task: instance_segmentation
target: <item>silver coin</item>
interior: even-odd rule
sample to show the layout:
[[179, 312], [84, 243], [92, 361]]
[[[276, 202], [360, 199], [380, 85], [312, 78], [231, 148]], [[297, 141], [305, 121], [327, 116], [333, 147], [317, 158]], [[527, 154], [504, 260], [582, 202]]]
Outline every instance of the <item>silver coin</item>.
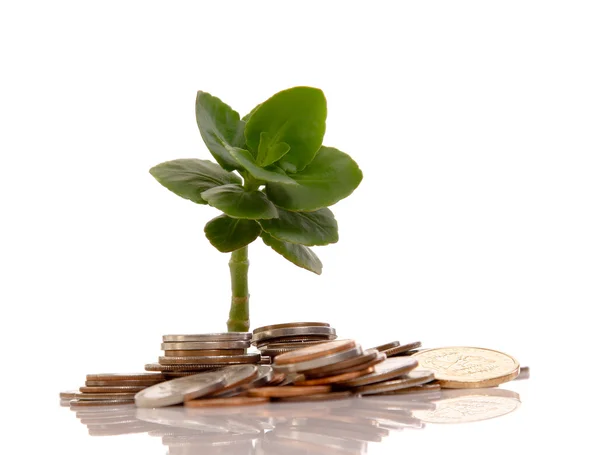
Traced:
[[312, 343], [316, 341], [321, 342], [326, 342], [334, 340], [337, 338], [337, 335], [307, 335], [305, 336], [294, 336], [271, 338], [266, 338], [259, 341], [253, 340], [252, 344], [258, 347], [259, 349], [265, 347], [275, 344], [302, 343]]
[[259, 365], [258, 368], [258, 376], [250, 382], [241, 385], [235, 388], [221, 393], [217, 392], [210, 395], [210, 398], [214, 398], [218, 397], [220, 398], [231, 397], [236, 396], [252, 388], [256, 388], [264, 386], [268, 384], [273, 378], [274, 372], [271, 366], [265, 365]]
[[306, 376], [312, 379], [331, 376], [347, 372], [346, 370], [366, 364], [371, 362], [378, 358], [378, 356], [385, 357], [385, 354], [381, 354], [373, 348], [364, 351], [362, 355], [335, 364], [316, 369], [312, 369]]
[[80, 393], [73, 398], [80, 401], [93, 401], [116, 400], [133, 400], [136, 393]]
[[159, 357], [159, 364], [164, 365], [187, 365], [191, 364], [220, 365], [249, 364], [258, 363], [261, 359], [260, 353], [250, 353], [252, 354], [225, 356], [204, 356], [182, 357]]
[[336, 335], [335, 329], [328, 327], [298, 327], [296, 328], [285, 328], [266, 330], [255, 334], [252, 339], [252, 343], [257, 343], [263, 340], [273, 338], [313, 335]]
[[411, 357], [398, 357], [394, 358], [388, 358], [374, 367], [374, 372], [361, 377], [340, 383], [342, 386], [355, 387], [391, 380], [406, 374], [418, 366], [418, 361]]
[[211, 350], [234, 349], [245, 349], [251, 347], [250, 341], [217, 341], [213, 342], [205, 341], [200, 342], [166, 342], [161, 344], [161, 350]]
[[434, 373], [429, 370], [422, 370], [419, 369], [408, 372], [407, 374], [396, 379], [367, 385], [355, 388], [354, 391], [362, 395], [369, 395], [390, 392], [430, 382], [434, 380]]
[[322, 357], [302, 362], [280, 365], [274, 364], [273, 367], [276, 372], [293, 373], [298, 373], [310, 371], [312, 369], [319, 368], [347, 360], [354, 357], [362, 355], [363, 351], [361, 346], [357, 344], [357, 346], [348, 350], [329, 355], [329, 356]]
[[178, 335], [163, 335], [163, 342], [210, 342], [233, 341], [249, 341], [252, 337], [252, 333], [248, 332], [227, 332], [223, 333], [190, 334]]
[[330, 324], [321, 322], [295, 322], [291, 323], [287, 323], [271, 325], [264, 326], [254, 329], [252, 333], [255, 334], [266, 331], [271, 330], [283, 328], [311, 327], [318, 326], [326, 327], [330, 327]]
[[401, 345], [399, 341], [393, 341], [388, 343], [377, 346], [371, 349], [374, 349], [381, 352]]
[[186, 400], [197, 398], [209, 394], [218, 390], [226, 384], [227, 378], [225, 374], [221, 369], [216, 371], [200, 373], [196, 375], [179, 378], [167, 381], [147, 388], [139, 392], [135, 396], [135, 403], [138, 407], [151, 408], [169, 406], [182, 403]]

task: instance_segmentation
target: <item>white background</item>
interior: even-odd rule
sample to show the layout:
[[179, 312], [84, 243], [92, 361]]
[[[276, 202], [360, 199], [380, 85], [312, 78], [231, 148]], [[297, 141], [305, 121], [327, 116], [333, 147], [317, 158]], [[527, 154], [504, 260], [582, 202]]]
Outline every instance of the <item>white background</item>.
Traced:
[[[340, 243], [316, 250], [325, 265], [322, 277], [295, 267], [258, 241], [250, 247], [251, 326], [302, 320], [329, 321], [342, 337], [355, 337], [366, 347], [391, 340], [422, 341], [426, 347], [467, 344], [504, 350], [533, 368], [521, 409], [506, 426], [444, 434], [445, 441], [456, 445], [465, 438], [507, 438], [489, 450], [505, 453], [511, 447], [558, 447], [586, 424], [585, 418], [563, 422], [573, 409], [596, 401], [596, 392], [574, 399], [579, 381], [593, 389], [598, 366], [587, 355], [597, 346], [600, 257], [599, 173], [600, 131], [600, 13], [597, 1], [520, 1], [366, 2], [181, 2], [4, 2], [0, 8], [1, 295], [1, 325], [4, 353], [2, 370], [15, 430], [21, 437], [37, 430], [47, 436], [29, 441], [35, 447], [62, 442], [64, 452], [100, 453], [126, 451], [116, 440], [91, 441], [73, 430], [75, 419], [57, 405], [57, 391], [82, 385], [86, 372], [140, 371], [160, 354], [161, 334], [223, 331], [229, 304], [228, 257], [216, 251], [204, 237], [203, 227], [218, 211], [179, 198], [159, 185], [147, 171], [158, 162], [185, 157], [211, 158], [198, 133], [194, 113], [195, 91], [202, 89], [219, 97], [243, 114], [277, 91], [300, 84], [324, 89], [329, 111], [325, 143], [349, 153], [361, 166], [365, 179], [353, 195], [333, 207], [340, 226]], [[373, 448], [373, 453], [396, 453], [400, 447], [442, 448], [441, 440], [424, 433], [416, 439], [398, 437]], [[163, 453], [160, 443], [142, 440], [130, 450]], [[558, 420], [569, 429], [552, 431]], [[31, 396], [39, 408], [31, 417]]]

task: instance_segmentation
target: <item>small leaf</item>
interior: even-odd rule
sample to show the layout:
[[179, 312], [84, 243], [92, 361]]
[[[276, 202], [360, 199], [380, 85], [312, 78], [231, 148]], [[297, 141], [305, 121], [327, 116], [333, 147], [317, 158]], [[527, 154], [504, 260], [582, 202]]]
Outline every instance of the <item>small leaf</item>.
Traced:
[[211, 188], [234, 183], [241, 183], [241, 179], [235, 174], [226, 171], [216, 164], [208, 160], [192, 159], [178, 159], [176, 160], [164, 162], [150, 169], [151, 175], [166, 188], [183, 198], [188, 199], [199, 204], [206, 204], [206, 201], [202, 199], [201, 193]]
[[261, 237], [266, 245], [270, 246], [274, 250], [291, 262], [300, 267], [308, 270], [319, 275], [322, 273], [322, 263], [314, 252], [309, 248], [303, 245], [294, 244], [282, 241], [275, 238], [263, 231]]
[[334, 148], [323, 146], [312, 162], [302, 171], [291, 176], [298, 185], [283, 185], [276, 183], [267, 183], [266, 192], [270, 200], [279, 206], [292, 211], [312, 211], [332, 205], [351, 194], [358, 186], [362, 179], [362, 173], [358, 166], [350, 156]]
[[261, 137], [261, 133], [267, 133], [269, 137], [269, 143], [274, 145], [283, 142], [289, 145], [290, 149], [278, 162], [279, 166], [287, 172], [296, 172], [301, 170], [312, 161], [321, 145], [325, 131], [325, 122], [327, 114], [326, 100], [322, 90], [310, 87], [296, 87], [279, 92], [258, 106], [247, 122], [245, 130], [246, 142], [251, 151], [258, 152]]
[[249, 151], [238, 148], [229, 148], [230, 153], [240, 165], [243, 168], [251, 174], [255, 178], [262, 181], [296, 185], [296, 181], [286, 175], [284, 171], [274, 166], [267, 169], [265, 169], [257, 165], [254, 160]]
[[218, 163], [225, 169], [230, 171], [239, 168], [237, 161], [233, 159], [227, 150], [226, 146], [241, 147], [245, 147], [245, 140], [244, 136], [245, 122], [240, 120], [239, 114], [218, 98], [211, 95], [205, 92], [200, 91], [197, 93], [196, 106], [196, 117], [198, 126], [202, 137], [209, 150]]
[[213, 219], [207, 223], [204, 230], [207, 238], [214, 247], [221, 252], [231, 252], [243, 247], [251, 243], [257, 238], [261, 231], [260, 227], [256, 221], [252, 220], [231, 218], [226, 215], [222, 215]]
[[246, 191], [241, 185], [230, 184], [213, 188], [202, 193], [202, 198], [206, 200], [208, 204], [222, 211], [227, 215], [234, 218], [257, 219], [266, 219], [278, 216], [276, 207], [271, 203], [263, 192], [259, 191]]
[[277, 239], [287, 242], [309, 246], [318, 245], [325, 245], [338, 242], [338, 225], [332, 212], [327, 207], [313, 212], [293, 212], [278, 208], [279, 217], [267, 220], [260, 220], [259, 222], [262, 229]]
[[272, 138], [267, 132], [262, 132], [260, 135], [260, 139], [256, 161], [257, 164], [261, 167], [265, 167], [274, 163], [282, 158], [290, 150], [290, 146], [284, 142], [278, 142]]

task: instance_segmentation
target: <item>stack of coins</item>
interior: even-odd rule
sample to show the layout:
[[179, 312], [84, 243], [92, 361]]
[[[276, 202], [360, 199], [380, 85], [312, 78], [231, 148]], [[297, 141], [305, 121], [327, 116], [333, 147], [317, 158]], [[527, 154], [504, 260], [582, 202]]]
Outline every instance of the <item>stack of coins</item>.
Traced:
[[260, 350], [263, 357], [263, 363], [267, 363], [276, 356], [281, 354], [303, 348], [310, 345], [319, 344], [336, 339], [336, 331], [328, 323], [318, 322], [297, 322], [295, 323], [288, 323], [265, 326], [255, 329], [252, 334], [252, 343]]
[[214, 370], [228, 365], [255, 364], [260, 362], [262, 356], [257, 353], [248, 353], [246, 349], [250, 347], [252, 335], [248, 332], [230, 332], [226, 333], [218, 333], [187, 335], [164, 335], [161, 347], [165, 355], [158, 358], [158, 363], [148, 364], [144, 367], [147, 371], [160, 372], [170, 379], [192, 375], [200, 372]]
[[60, 395], [61, 400], [61, 404], [66, 405], [67, 400], [69, 406], [75, 408], [83, 407], [106, 406], [118, 406], [134, 404], [134, 398], [137, 393], [151, 386], [164, 382], [166, 379], [161, 373], [141, 373], [121, 374], [108, 373], [104, 374], [88, 374], [86, 377], [85, 386], [80, 387], [79, 391], [62, 392]]

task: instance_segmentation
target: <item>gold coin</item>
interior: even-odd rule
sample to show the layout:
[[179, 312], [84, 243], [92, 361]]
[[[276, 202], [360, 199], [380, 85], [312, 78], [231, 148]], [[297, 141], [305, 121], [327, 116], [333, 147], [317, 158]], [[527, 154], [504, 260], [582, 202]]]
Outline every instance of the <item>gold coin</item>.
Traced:
[[281, 398], [278, 398], [274, 401], [281, 402], [302, 402], [323, 401], [336, 400], [348, 398], [352, 396], [352, 391], [339, 391], [337, 392], [326, 393], [312, 394], [314, 395], [297, 396]]
[[375, 368], [371, 367], [363, 370], [347, 373], [340, 374], [332, 376], [314, 379], [310, 379], [302, 380], [294, 382], [294, 385], [299, 386], [305, 386], [326, 385], [333, 384], [358, 378], [373, 373], [374, 369]]
[[415, 354], [411, 358], [417, 359], [421, 367], [433, 371], [442, 388], [475, 388], [496, 386], [514, 379], [519, 373], [519, 364], [517, 360], [506, 354], [490, 349], [470, 347], [449, 347], [424, 350]]
[[145, 386], [92, 386], [88, 387], [84, 386], [85, 387], [80, 387], [79, 391], [83, 393], [137, 393], [147, 387]]
[[279, 355], [275, 359], [275, 364], [284, 365], [308, 361], [316, 359], [340, 352], [349, 350], [357, 346], [357, 343], [353, 340], [337, 340], [331, 342], [308, 346], [308, 347]]
[[115, 373], [93, 374], [89, 374], [85, 377], [87, 381], [154, 381], [156, 382], [164, 380], [164, 377], [159, 373], [153, 373], [146, 372], [142, 373]]
[[237, 396], [239, 397], [221, 398], [198, 399], [185, 402], [183, 406], [193, 408], [212, 407], [235, 406], [257, 405], [269, 402], [269, 398], [265, 397], [245, 397]]
[[246, 349], [214, 349], [210, 350], [164, 350], [165, 356], [172, 357], [179, 357], [202, 356], [212, 356], [235, 355], [242, 355], [246, 353]]
[[250, 396], [254, 396], [272, 398], [284, 398], [288, 397], [318, 394], [327, 393], [331, 391], [331, 386], [325, 385], [319, 386], [303, 386], [305, 387], [293, 386], [265, 387], [248, 390], [247, 394]]

